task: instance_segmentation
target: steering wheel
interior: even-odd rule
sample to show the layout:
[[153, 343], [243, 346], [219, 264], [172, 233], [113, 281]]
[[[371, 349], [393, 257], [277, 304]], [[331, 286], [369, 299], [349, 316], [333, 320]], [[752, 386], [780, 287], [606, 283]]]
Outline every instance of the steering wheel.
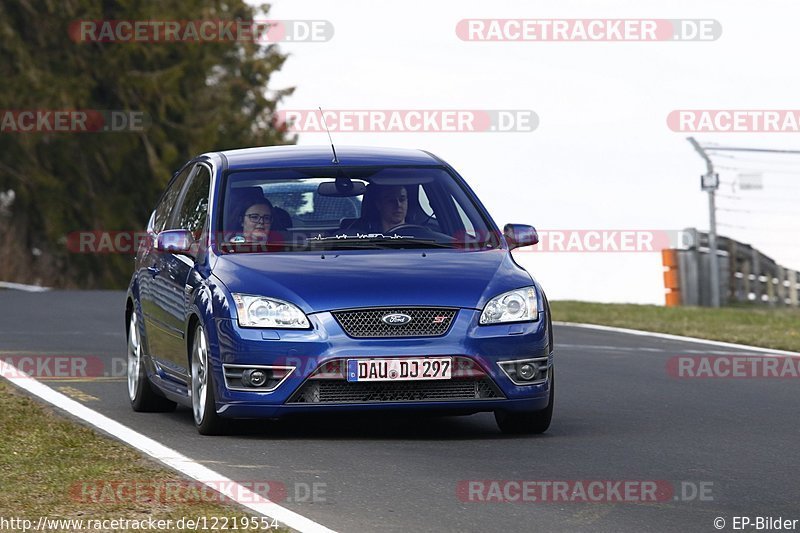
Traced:
[[388, 232], [411, 229], [420, 229], [427, 232], [430, 232], [430, 229], [424, 226], [416, 224], [406, 223], [401, 224], [389, 229]]
[[428, 227], [416, 224], [406, 223], [394, 227], [383, 233], [385, 235], [389, 233], [410, 230], [415, 238], [430, 239], [442, 244], [455, 242], [455, 238], [449, 235], [435, 231]]

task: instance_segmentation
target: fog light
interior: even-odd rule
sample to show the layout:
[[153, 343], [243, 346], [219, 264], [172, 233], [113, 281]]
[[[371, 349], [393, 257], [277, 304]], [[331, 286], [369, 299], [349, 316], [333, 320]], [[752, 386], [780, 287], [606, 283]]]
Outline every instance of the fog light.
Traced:
[[266, 382], [268, 377], [266, 372], [264, 370], [256, 369], [249, 369], [244, 371], [242, 375], [242, 381], [244, 385], [249, 386], [255, 387], [259, 387], [263, 386]]
[[536, 375], [538, 371], [538, 366], [534, 363], [526, 363], [517, 365], [517, 375], [522, 379], [527, 381], [533, 379]]

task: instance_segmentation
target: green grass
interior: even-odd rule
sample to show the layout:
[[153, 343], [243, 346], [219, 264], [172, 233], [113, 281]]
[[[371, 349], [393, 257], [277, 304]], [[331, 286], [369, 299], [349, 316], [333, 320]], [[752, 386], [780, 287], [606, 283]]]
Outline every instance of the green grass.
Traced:
[[[119, 442], [97, 434], [91, 429], [70, 420], [19, 392], [0, 378], [0, 487], [0, 516], [31, 519], [35, 527], [40, 517], [71, 519], [171, 519], [207, 517], [209, 525], [214, 518], [257, 516], [234, 503], [222, 500], [220, 496], [204, 497], [198, 490], [181, 492], [182, 496], [150, 499], [123, 493], [123, 497], [115, 497], [113, 491], [103, 492], [98, 501], [82, 501], [81, 487], [110, 486], [101, 484], [145, 482], [150, 487], [174, 486], [187, 480]], [[134, 494], [147, 496], [146, 492], [140, 491]], [[173, 531], [190, 531], [173, 527]], [[257, 529], [263, 531], [276, 529]]]
[[800, 352], [800, 309], [734, 308], [666, 307], [651, 305], [619, 304], [607, 304], [571, 301], [550, 301], [554, 321], [587, 323], [666, 333], [791, 351]]

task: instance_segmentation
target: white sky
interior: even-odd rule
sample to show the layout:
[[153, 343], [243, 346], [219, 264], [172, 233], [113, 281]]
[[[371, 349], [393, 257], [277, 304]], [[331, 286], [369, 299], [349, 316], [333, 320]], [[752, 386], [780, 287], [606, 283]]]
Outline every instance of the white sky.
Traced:
[[[541, 119], [537, 131], [525, 133], [333, 133], [336, 144], [424, 148], [447, 160], [466, 178], [500, 226], [507, 222], [528, 223], [542, 229], [708, 229], [707, 197], [698, 187], [705, 165], [685, 139], [686, 134], [673, 132], [665, 125], [668, 112], [678, 109], [800, 109], [800, 74], [796, 59], [800, 36], [795, 27], [800, 10], [795, 2], [678, 1], [460, 1], [274, 0], [269, 19], [323, 19], [332, 22], [336, 35], [327, 43], [281, 43], [280, 48], [291, 55], [280, 72], [274, 76], [270, 88], [297, 87], [294, 95], [284, 101], [281, 109], [533, 109]], [[740, 191], [740, 200], [720, 199], [717, 206], [755, 212], [718, 211], [719, 232], [756, 246], [786, 267], [800, 269], [800, 208], [800, 156], [740, 155], [714, 159], [718, 165], [781, 171], [764, 173], [765, 191]], [[464, 18], [623, 18], [717, 19], [723, 27], [722, 38], [712, 42], [464, 42], [455, 37], [455, 23]], [[518, 260], [542, 283], [550, 298], [663, 304], [663, 283], [660, 253], [517, 253]], [[800, 149], [800, 133], [742, 134], [700, 134], [694, 136], [703, 143], [768, 148]], [[328, 143], [325, 134], [300, 134], [299, 145]], [[739, 171], [719, 169], [722, 181], [733, 181]]]

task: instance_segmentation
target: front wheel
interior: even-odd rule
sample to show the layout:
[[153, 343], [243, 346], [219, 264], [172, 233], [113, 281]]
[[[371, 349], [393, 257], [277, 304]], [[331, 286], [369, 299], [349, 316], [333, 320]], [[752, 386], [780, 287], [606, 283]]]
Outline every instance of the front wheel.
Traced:
[[127, 352], [127, 381], [129, 398], [133, 410], [139, 412], [170, 412], [176, 408], [176, 403], [154, 392], [146, 371], [143, 358], [143, 349], [135, 312], [133, 312], [129, 321]]
[[495, 414], [496, 423], [502, 432], [508, 434], [540, 434], [545, 432], [549, 428], [552, 418], [554, 402], [554, 371], [551, 366], [549, 377], [550, 383], [549, 403], [547, 407], [541, 410], [530, 412], [522, 412], [518, 413], [503, 411], [496, 411]]
[[219, 435], [225, 431], [225, 421], [216, 412], [214, 389], [214, 382], [208, 354], [208, 343], [202, 326], [198, 325], [194, 334], [191, 361], [191, 397], [194, 422], [199, 433], [203, 435]]

